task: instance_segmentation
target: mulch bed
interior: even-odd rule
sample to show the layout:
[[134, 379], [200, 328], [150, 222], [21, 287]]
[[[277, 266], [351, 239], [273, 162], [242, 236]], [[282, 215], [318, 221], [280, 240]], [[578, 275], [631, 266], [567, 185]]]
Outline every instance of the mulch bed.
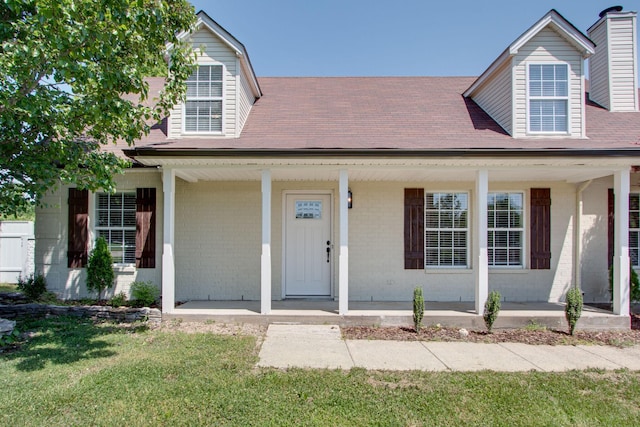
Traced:
[[507, 329], [495, 330], [490, 334], [485, 331], [469, 330], [467, 335], [458, 328], [428, 326], [421, 328], [420, 332], [416, 333], [413, 327], [341, 327], [343, 335], [346, 339], [390, 340], [409, 341], [437, 341], [491, 343], [512, 342], [539, 345], [572, 345], [587, 344], [610, 345], [622, 347], [640, 344], [640, 315], [634, 313], [631, 317], [631, 330], [625, 331], [577, 331], [573, 337], [565, 330], [555, 330], [543, 328], [529, 329]]

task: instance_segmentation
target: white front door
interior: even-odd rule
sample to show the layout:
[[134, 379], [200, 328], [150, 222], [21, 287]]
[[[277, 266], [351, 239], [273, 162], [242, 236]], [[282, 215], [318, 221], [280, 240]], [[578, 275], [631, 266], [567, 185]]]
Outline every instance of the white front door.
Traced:
[[286, 194], [285, 235], [285, 296], [292, 297], [300, 297], [331, 296], [331, 269], [332, 251], [331, 232], [331, 194]]

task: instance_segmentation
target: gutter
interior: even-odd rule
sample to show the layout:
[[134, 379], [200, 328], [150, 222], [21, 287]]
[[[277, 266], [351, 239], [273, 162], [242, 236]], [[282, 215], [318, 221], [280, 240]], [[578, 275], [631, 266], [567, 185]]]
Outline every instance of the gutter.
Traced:
[[497, 149], [493, 148], [485, 149], [390, 149], [342, 149], [336, 148], [326, 149], [322, 148], [300, 149], [236, 149], [232, 148], [214, 149], [191, 148], [179, 149], [169, 149], [145, 147], [123, 150], [124, 154], [132, 158], [139, 156], [156, 157], [258, 157], [266, 158], [301, 157], [323, 158], [328, 157], [387, 157], [391, 158], [404, 157], [441, 157], [474, 158], [496, 157], [500, 158], [513, 157], [517, 158], [536, 157], [583, 157], [587, 158], [600, 157], [621, 157], [640, 156], [640, 145], [639, 147], [629, 148], [600, 149], [596, 148], [584, 149], [548, 149]]

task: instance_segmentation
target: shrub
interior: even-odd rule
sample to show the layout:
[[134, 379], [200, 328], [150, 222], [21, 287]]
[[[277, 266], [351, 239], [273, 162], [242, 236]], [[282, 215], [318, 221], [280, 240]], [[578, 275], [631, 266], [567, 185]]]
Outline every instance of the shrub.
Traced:
[[160, 291], [150, 280], [145, 282], [136, 282], [132, 283], [131, 288], [131, 292], [133, 299], [135, 305], [140, 307], [145, 306], [150, 306], [154, 304], [158, 299], [160, 295]]
[[118, 307], [127, 305], [128, 300], [127, 296], [124, 292], [120, 292], [112, 297], [109, 302], [109, 306], [110, 305], [114, 307]]
[[[635, 302], [640, 302], [640, 280], [637, 274], [631, 265], [630, 267], [629, 283], [630, 289], [630, 301]], [[609, 270], [609, 291], [612, 300], [613, 298], [613, 266]]]
[[489, 333], [491, 333], [493, 325], [498, 316], [500, 310], [501, 304], [500, 300], [502, 295], [497, 291], [493, 291], [489, 293], [489, 294], [484, 306], [484, 311], [483, 318], [486, 326]]
[[17, 286], [18, 290], [22, 292], [29, 300], [34, 301], [39, 300], [46, 291], [46, 281], [45, 277], [41, 274], [36, 275], [32, 274], [25, 279], [21, 275], [18, 279], [18, 282]]
[[413, 318], [415, 331], [419, 332], [422, 322], [424, 314], [424, 301], [422, 288], [417, 287], [414, 289], [413, 304]]
[[567, 320], [569, 328], [569, 333], [573, 336], [578, 321], [581, 315], [583, 304], [583, 300], [582, 293], [579, 288], [571, 288], [566, 295], [565, 316]]
[[0, 334], [0, 348], [7, 347], [19, 341], [21, 337], [21, 336], [20, 332], [16, 329], [14, 329], [11, 333], [7, 334]]
[[88, 260], [87, 269], [87, 280], [86, 284], [88, 290], [98, 292], [99, 299], [104, 290], [113, 286], [115, 276], [113, 268], [113, 260], [105, 239], [101, 237], [96, 240], [96, 246], [91, 252]]

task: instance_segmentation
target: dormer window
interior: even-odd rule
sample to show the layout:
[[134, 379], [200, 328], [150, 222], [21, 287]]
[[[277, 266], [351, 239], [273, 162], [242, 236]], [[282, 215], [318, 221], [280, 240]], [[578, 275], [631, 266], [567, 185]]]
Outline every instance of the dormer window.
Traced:
[[529, 133], [561, 133], [566, 134], [568, 130], [568, 64], [530, 64], [528, 76], [529, 104]]
[[187, 86], [186, 101], [184, 105], [184, 133], [222, 133], [223, 91], [223, 65], [200, 65], [192, 75], [186, 81]]

